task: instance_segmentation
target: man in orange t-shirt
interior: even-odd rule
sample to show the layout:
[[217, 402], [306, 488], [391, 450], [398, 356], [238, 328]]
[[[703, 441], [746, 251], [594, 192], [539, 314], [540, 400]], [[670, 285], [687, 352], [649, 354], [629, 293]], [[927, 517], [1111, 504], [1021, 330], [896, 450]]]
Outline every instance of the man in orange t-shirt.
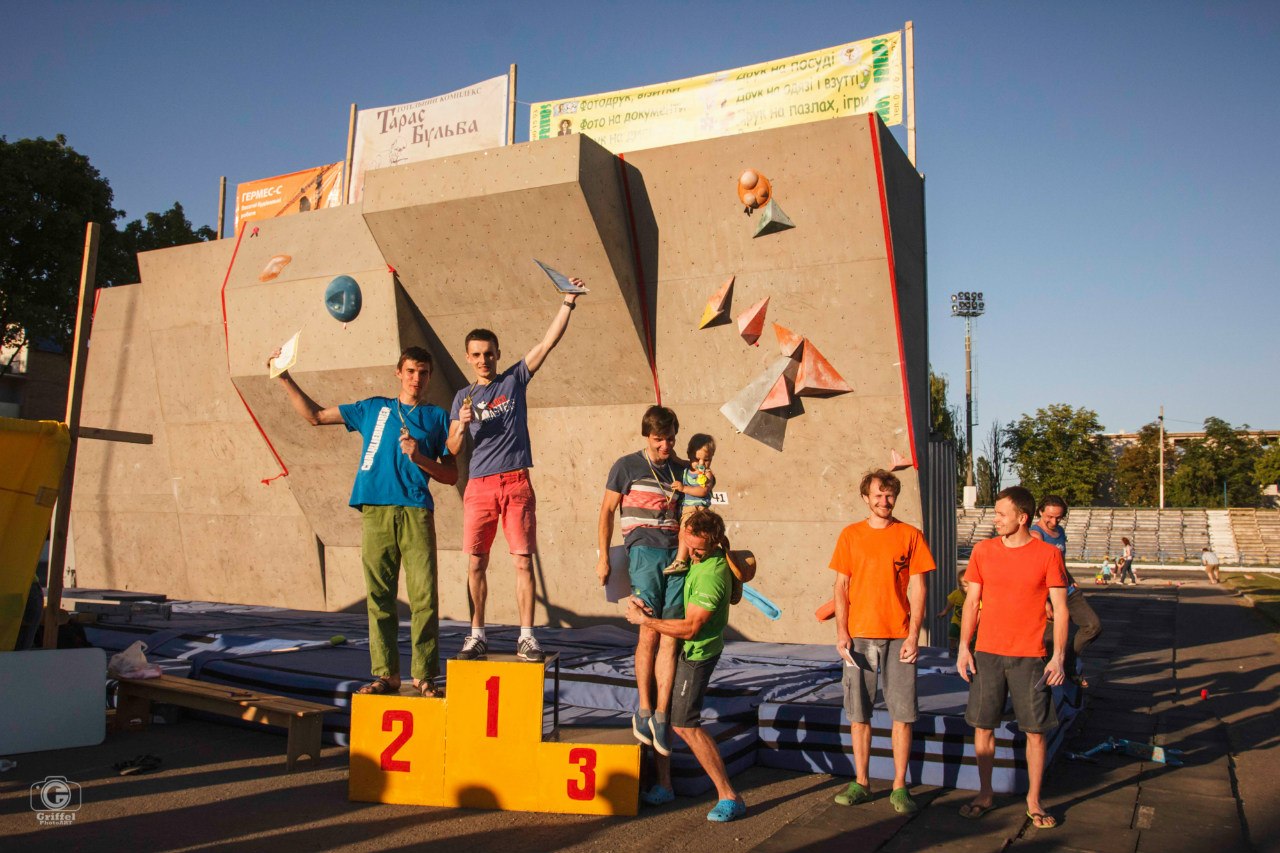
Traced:
[[853, 805], [871, 799], [868, 776], [871, 741], [871, 719], [879, 671], [882, 691], [891, 717], [895, 775], [890, 800], [898, 813], [913, 813], [918, 809], [906, 786], [906, 772], [911, 743], [912, 725], [917, 720], [916, 667], [919, 629], [926, 610], [926, 586], [922, 575], [937, 568], [920, 531], [892, 516], [901, 485], [897, 477], [883, 469], [866, 473], [859, 488], [871, 516], [844, 529], [840, 535], [829, 567], [838, 573], [834, 586], [836, 613], [837, 649], [845, 663], [843, 679], [845, 711], [850, 721], [856, 779], [834, 799], [840, 805]]
[[[998, 536], [975, 544], [966, 572], [969, 588], [963, 611], [957, 671], [971, 685], [965, 719], [975, 729], [974, 744], [980, 783], [979, 795], [961, 809], [962, 817], [979, 818], [993, 807], [992, 772], [995, 747], [994, 730], [1001, 722], [1006, 696], [1011, 698], [1017, 724], [1026, 737], [1026, 761], [1028, 774], [1027, 815], [1039, 830], [1057, 826], [1057, 820], [1044, 812], [1039, 798], [1046, 754], [1046, 735], [1058, 726], [1050, 688], [1065, 682], [1063, 659], [1069, 624], [1064, 561], [1060, 550], [1030, 535], [1028, 525], [1037, 507], [1031, 493], [1019, 485], [997, 493], [993, 519]], [[1054, 611], [1053, 656], [1047, 660], [1044, 639], [1046, 595]], [[982, 606], [982, 631], [976, 641], [976, 652], [970, 651], [980, 601]]]

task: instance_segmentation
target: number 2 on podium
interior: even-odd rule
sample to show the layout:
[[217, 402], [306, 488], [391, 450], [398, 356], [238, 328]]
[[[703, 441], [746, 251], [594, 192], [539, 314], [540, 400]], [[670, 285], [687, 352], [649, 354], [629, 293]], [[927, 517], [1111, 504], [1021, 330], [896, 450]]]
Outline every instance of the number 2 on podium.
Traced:
[[391, 732], [395, 723], [399, 722], [401, 726], [400, 734], [382, 751], [380, 758], [381, 770], [389, 772], [410, 772], [410, 761], [395, 759], [397, 753], [411, 737], [413, 732], [413, 717], [410, 711], [402, 709], [389, 709], [384, 712], [382, 720], [382, 731]]

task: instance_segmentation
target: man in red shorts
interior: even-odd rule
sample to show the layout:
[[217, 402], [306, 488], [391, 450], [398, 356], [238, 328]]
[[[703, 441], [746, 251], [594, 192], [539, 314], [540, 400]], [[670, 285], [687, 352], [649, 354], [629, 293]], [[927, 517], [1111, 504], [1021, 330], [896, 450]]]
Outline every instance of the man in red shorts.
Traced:
[[[1011, 698], [1017, 724], [1026, 737], [1026, 761], [1029, 783], [1026, 800], [1027, 814], [1037, 829], [1055, 828], [1057, 819], [1045, 813], [1039, 798], [1046, 754], [1046, 735], [1058, 725], [1050, 688], [1065, 682], [1063, 659], [1069, 624], [1065, 569], [1061, 553], [1051, 545], [1030, 535], [1028, 527], [1037, 506], [1029, 490], [1017, 485], [997, 493], [993, 519], [998, 536], [975, 545], [965, 574], [969, 585], [963, 611], [957, 670], [971, 686], [965, 719], [975, 729], [974, 744], [981, 786], [978, 795], [960, 810], [963, 818], [979, 818], [993, 807], [992, 773], [995, 747], [994, 729], [1000, 725], [1006, 698]], [[1054, 617], [1053, 656], [1045, 663], [1045, 597], [1051, 602]], [[982, 628], [973, 653], [969, 649], [976, 625], [979, 602], [982, 606]]]
[[[516, 572], [516, 594], [521, 626], [516, 655], [522, 660], [541, 663], [546, 657], [533, 633], [535, 583], [531, 558], [536, 549], [536, 500], [527, 470], [533, 465], [527, 418], [526, 387], [566, 331], [578, 294], [567, 293], [543, 339], [521, 360], [499, 374], [497, 365], [500, 354], [497, 336], [489, 329], [474, 329], [465, 338], [466, 356], [476, 378], [469, 386], [458, 391], [451, 406], [447, 448], [455, 455], [461, 450], [466, 432], [473, 442], [467, 487], [464, 494], [463, 549], [469, 556], [468, 583], [473, 609], [471, 630], [457, 658], [465, 660], [483, 659], [487, 654], [485, 618], [489, 556], [500, 518]], [[571, 282], [582, 286], [582, 280], [573, 278]]]

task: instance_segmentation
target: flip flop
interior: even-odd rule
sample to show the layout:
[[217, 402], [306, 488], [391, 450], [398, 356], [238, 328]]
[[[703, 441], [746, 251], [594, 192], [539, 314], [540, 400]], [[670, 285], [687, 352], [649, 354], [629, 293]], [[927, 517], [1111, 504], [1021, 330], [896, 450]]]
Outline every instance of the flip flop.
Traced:
[[1029, 809], [1026, 813], [1026, 817], [1030, 819], [1035, 828], [1044, 830], [1056, 828], [1058, 824], [1054, 816], [1041, 812], [1032, 813]]
[[960, 808], [959, 812], [962, 817], [968, 819], [975, 820], [980, 818], [995, 808], [994, 803], [987, 805], [976, 804], [971, 802], [966, 804]]
[[444, 698], [444, 691], [443, 687], [438, 687], [429, 681], [422, 681], [414, 686], [415, 691], [423, 698], [434, 699], [438, 698], [440, 699]]
[[359, 688], [356, 693], [360, 695], [380, 695], [395, 694], [399, 692], [400, 686], [393, 683], [387, 676], [378, 676], [376, 680]]

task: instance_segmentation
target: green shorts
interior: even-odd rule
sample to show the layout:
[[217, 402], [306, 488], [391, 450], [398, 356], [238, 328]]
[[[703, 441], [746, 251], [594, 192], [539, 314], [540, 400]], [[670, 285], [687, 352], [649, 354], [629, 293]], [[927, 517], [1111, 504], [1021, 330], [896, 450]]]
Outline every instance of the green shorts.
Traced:
[[630, 584], [634, 595], [644, 601], [654, 617], [662, 619], [680, 619], [684, 617], [683, 591], [685, 574], [664, 575], [663, 570], [676, 558], [677, 550], [636, 545], [627, 549], [629, 564]]

